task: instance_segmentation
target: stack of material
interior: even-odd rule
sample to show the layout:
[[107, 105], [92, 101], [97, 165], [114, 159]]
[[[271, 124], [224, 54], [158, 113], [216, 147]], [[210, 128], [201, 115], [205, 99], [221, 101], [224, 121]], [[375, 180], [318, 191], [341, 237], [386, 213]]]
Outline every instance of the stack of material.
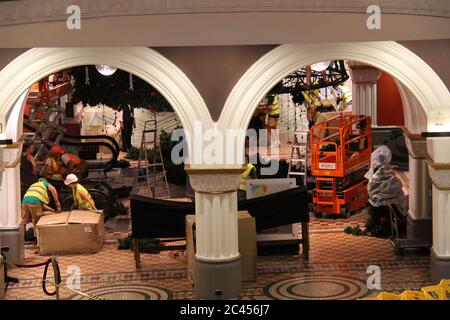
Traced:
[[37, 224], [36, 228], [38, 247], [38, 253], [41, 255], [80, 254], [85, 253], [96, 253], [100, 251], [103, 245], [105, 236], [103, 221], [103, 215], [81, 210], [75, 210], [70, 212], [65, 212], [54, 214], [48, 214], [42, 217]]

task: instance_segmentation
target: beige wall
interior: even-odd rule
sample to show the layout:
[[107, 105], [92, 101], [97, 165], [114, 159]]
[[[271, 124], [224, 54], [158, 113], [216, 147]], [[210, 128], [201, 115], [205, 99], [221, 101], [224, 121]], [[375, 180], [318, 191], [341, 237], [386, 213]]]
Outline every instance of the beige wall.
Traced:
[[308, 42], [331, 42], [360, 41], [438, 39], [450, 37], [450, 19], [402, 15], [384, 15], [381, 30], [369, 30], [366, 26], [367, 14], [289, 13], [277, 13], [203, 14], [197, 18], [191, 15], [162, 15], [158, 16], [116, 17], [82, 20], [81, 30], [68, 30], [65, 25], [65, 21], [50, 22], [0, 27], [0, 47], [30, 47], [71, 46], [181, 46], [268, 44]]
[[425, 61], [438, 75], [450, 91], [450, 39], [442, 39], [444, 40], [422, 41], [403, 41], [398, 43], [403, 45], [415, 53]]

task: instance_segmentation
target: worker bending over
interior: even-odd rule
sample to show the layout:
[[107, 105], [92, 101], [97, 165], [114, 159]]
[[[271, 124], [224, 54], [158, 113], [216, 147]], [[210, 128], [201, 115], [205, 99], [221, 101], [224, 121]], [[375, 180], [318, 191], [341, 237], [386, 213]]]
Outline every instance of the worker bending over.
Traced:
[[74, 201], [74, 208], [80, 210], [97, 211], [94, 201], [89, 193], [82, 185], [78, 183], [78, 177], [74, 174], [69, 174], [65, 180], [65, 185], [71, 187]]
[[58, 147], [59, 146], [55, 146], [50, 149], [50, 150], [47, 158], [45, 162], [44, 173], [44, 177], [47, 179], [57, 181], [62, 181], [63, 179], [63, 173], [62, 162], [60, 157], [63, 152], [62, 148]]
[[[51, 163], [53, 165], [55, 162], [55, 169], [50, 168], [50, 172], [54, 172], [54, 170], [58, 170], [62, 174], [61, 178], [70, 174], [75, 174], [82, 178], [87, 178], [88, 174], [89, 174], [88, 165], [86, 161], [73, 154], [64, 151], [61, 147], [57, 146], [53, 146], [50, 151], [51, 159], [53, 159]], [[47, 161], [46, 164], [47, 167]]]
[[56, 205], [56, 209], [59, 213], [61, 210], [61, 206], [56, 189], [44, 178], [40, 178], [39, 181], [31, 185], [25, 194], [22, 203], [21, 221], [20, 224], [25, 225], [31, 222], [35, 227], [41, 216], [44, 216], [43, 210], [48, 211], [55, 212], [55, 210], [49, 206], [50, 200], [49, 192], [51, 193]]

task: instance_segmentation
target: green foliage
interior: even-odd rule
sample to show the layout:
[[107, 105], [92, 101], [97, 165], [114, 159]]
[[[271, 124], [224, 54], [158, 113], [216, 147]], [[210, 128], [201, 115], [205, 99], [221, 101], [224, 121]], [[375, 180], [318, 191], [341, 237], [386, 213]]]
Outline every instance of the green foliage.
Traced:
[[[171, 155], [173, 147], [180, 142], [176, 141], [171, 141], [171, 134], [161, 129], [160, 136], [160, 146], [164, 164], [166, 171], [168, 182], [179, 185], [186, 185], [186, 174], [184, 170], [184, 164], [174, 164], [171, 159]], [[126, 155], [126, 159], [135, 160], [139, 160], [140, 148], [131, 147]], [[148, 151], [148, 159], [150, 163], [154, 161], [153, 160], [156, 156], [156, 162], [159, 162], [159, 156], [155, 150], [152, 149]]]
[[126, 168], [130, 167], [130, 162], [126, 160], [119, 160], [116, 165], [117, 168]]
[[359, 236], [363, 236], [368, 235], [367, 232], [362, 230], [358, 224], [357, 226], [353, 227], [349, 226], [344, 229], [344, 231], [345, 233]]
[[133, 160], [138, 160], [139, 158], [140, 153], [140, 149], [135, 147], [131, 147], [128, 151], [127, 155], [125, 157], [126, 159]]
[[86, 79], [85, 66], [71, 68], [71, 74], [75, 80], [73, 98], [74, 104], [82, 101], [84, 106], [88, 104], [92, 106], [103, 104], [115, 109], [120, 110], [124, 105], [129, 105], [133, 108], [140, 108], [151, 109], [159, 112], [166, 111], [174, 111], [167, 101], [158, 91], [145, 81], [133, 75], [133, 91], [129, 91], [129, 73], [122, 70], [117, 70], [113, 75], [105, 76], [99, 73], [93, 65], [88, 66], [89, 74], [89, 84], [86, 84]]

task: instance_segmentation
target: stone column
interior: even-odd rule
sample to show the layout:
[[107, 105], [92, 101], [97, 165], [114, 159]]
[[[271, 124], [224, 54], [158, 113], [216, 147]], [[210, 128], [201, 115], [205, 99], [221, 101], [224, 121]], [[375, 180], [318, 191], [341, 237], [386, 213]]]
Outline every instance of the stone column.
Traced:
[[[20, 155], [22, 149], [15, 148], [7, 148], [3, 149], [3, 154], [0, 160], [12, 167], [4, 170], [0, 188], [0, 232], [1, 244], [10, 248], [9, 252], [6, 255], [9, 260], [14, 263], [22, 264], [24, 259], [24, 228], [19, 226], [21, 206], [20, 169], [20, 162], [16, 161]], [[17, 100], [9, 116], [6, 128], [6, 137], [11, 139], [15, 142], [19, 141], [22, 135], [23, 119], [23, 108], [28, 92], [24, 92]]]
[[440, 137], [438, 138], [427, 138], [428, 152], [428, 162], [429, 170], [433, 185], [433, 218], [432, 222], [433, 232], [433, 246], [431, 252], [431, 279], [436, 282], [442, 279], [450, 279], [450, 138], [446, 137]]
[[[4, 171], [2, 159], [3, 159], [3, 151], [1, 147], [0, 149], [0, 188], [1, 186], [3, 177], [3, 173]], [[0, 273], [0, 300], [3, 300], [4, 298], [5, 289], [4, 282], [4, 278]], [[4, 262], [2, 256], [0, 256], [0, 272], [2, 272], [4, 266], [3, 264]], [[1, 240], [1, 236], [0, 238], [0, 249], [2, 245]], [[1, 193], [1, 189], [0, 191]]]
[[371, 66], [355, 62], [348, 62], [350, 68], [350, 72], [352, 81], [352, 114], [360, 114], [368, 116], [371, 116], [372, 121], [372, 125], [377, 125], [377, 82], [381, 75], [381, 71]]
[[194, 266], [195, 297], [203, 299], [226, 299], [239, 296], [241, 292], [241, 262], [238, 247], [237, 204], [237, 191], [243, 169], [193, 169], [187, 166], [185, 171], [189, 174], [191, 186], [195, 192], [196, 214], [196, 252]]
[[431, 181], [426, 160], [427, 148], [426, 139], [417, 134], [412, 134], [405, 127], [405, 140], [409, 155], [409, 207], [407, 219], [407, 235], [408, 239], [420, 239], [429, 242], [431, 246], [432, 238], [432, 196]]

